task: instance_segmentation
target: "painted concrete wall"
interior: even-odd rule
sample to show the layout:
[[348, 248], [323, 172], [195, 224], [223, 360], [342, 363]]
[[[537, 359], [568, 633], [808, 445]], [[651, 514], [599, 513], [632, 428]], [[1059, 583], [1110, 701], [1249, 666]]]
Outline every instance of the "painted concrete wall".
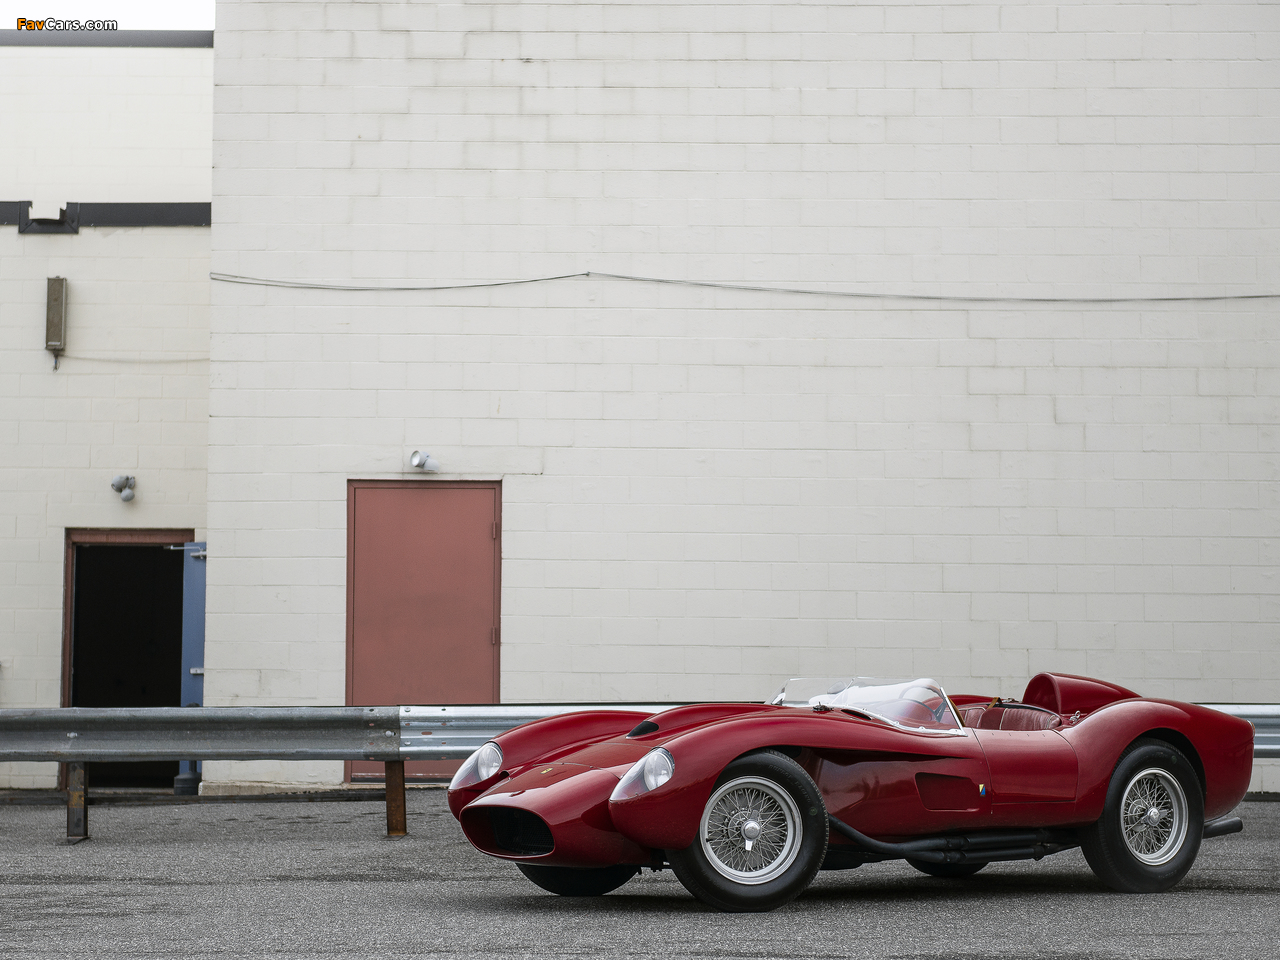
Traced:
[[206, 202], [210, 199], [212, 151], [211, 121], [213, 53], [211, 49], [56, 47], [13, 47], [4, 47], [0, 56], [0, 116], [4, 117], [7, 133], [0, 141], [0, 190], [4, 200], [33, 200], [33, 216], [57, 216], [57, 208], [67, 202]]
[[[1280, 380], [1271, 301], [1064, 303], [859, 300], [581, 279], [473, 291], [345, 292], [214, 283], [210, 410], [208, 692], [212, 703], [335, 703], [343, 700], [345, 480], [407, 476], [409, 451], [430, 448], [451, 477], [504, 480], [503, 691], [504, 699], [762, 697], [777, 678], [803, 673], [933, 674], [951, 688], [1014, 695], [1041, 669], [1101, 674], [1153, 695], [1245, 701], [1280, 699], [1276, 564]], [[478, 283], [589, 271], [844, 291], [962, 297], [1113, 298], [1242, 295], [1277, 289], [1275, 53], [1280, 9], [1268, 4], [669, 5], [646, 3], [227, 3], [219, 6], [213, 268], [225, 274], [353, 285]], [[235, 773], [211, 766], [210, 777], [333, 779], [331, 765]]]
[[[61, 665], [64, 539], [67, 527], [205, 527], [209, 316], [209, 230], [205, 228], [84, 229], [77, 235], [18, 235], [16, 226], [0, 226], [0, 473], [4, 494], [0, 517], [0, 706], [58, 706]], [[0, 110], [7, 133], [0, 141], [0, 199], [46, 201], [49, 214], [64, 202], [209, 201], [212, 51], [75, 48], [5, 49], [0, 59]], [[57, 371], [44, 348], [46, 277], [68, 279], [67, 349]], [[0, 786], [52, 786], [53, 764], [0, 764]], [[136, 500], [125, 505], [108, 485], [118, 472], [137, 475]]]

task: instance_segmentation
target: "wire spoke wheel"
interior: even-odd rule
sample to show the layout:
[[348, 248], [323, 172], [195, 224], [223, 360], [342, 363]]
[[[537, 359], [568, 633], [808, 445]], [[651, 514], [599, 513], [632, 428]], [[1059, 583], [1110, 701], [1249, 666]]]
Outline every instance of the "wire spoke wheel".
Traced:
[[701, 846], [710, 865], [725, 878], [744, 884], [763, 884], [785, 873], [797, 857], [803, 837], [803, 828], [799, 810], [791, 795], [769, 780], [757, 777], [742, 777], [724, 784], [716, 790], [706, 805], [700, 829]]
[[1176, 777], [1166, 770], [1154, 767], [1141, 770], [1127, 784], [1121, 802], [1121, 832], [1131, 854], [1145, 864], [1157, 866], [1170, 861], [1180, 849], [1188, 829], [1188, 808], [1186, 796]]
[[716, 909], [733, 912], [758, 912], [775, 909], [806, 890], [825, 859], [830, 827], [824, 800], [815, 782], [802, 766], [778, 750], [763, 750], [734, 759], [724, 769], [703, 808], [696, 834], [685, 848], [665, 850], [665, 855], [680, 882], [697, 898]]
[[1100, 819], [1080, 830], [1081, 849], [1088, 863], [1099, 879], [1115, 890], [1131, 893], [1153, 893], [1171, 888], [1184, 877], [1196, 859], [1202, 838], [1204, 818], [1204, 791], [1196, 769], [1181, 750], [1165, 741], [1145, 737], [1135, 740], [1119, 757], [1111, 777]]

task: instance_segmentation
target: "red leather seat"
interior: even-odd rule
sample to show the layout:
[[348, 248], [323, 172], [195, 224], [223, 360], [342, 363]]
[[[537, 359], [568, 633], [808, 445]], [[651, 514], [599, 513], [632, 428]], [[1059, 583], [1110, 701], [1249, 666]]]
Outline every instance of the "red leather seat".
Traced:
[[977, 725], [979, 729], [1000, 729], [1000, 722], [1003, 712], [1003, 708], [999, 706], [993, 707], [985, 707], [982, 715], [979, 719]]
[[967, 706], [960, 711], [964, 726], [976, 729], [1031, 731], [1053, 729], [1061, 726], [1062, 722], [1060, 716], [1052, 712], [1032, 706], [1002, 703], [994, 706], [986, 705]]
[[1022, 707], [1006, 707], [1001, 712], [999, 730], [1033, 731], [1053, 729], [1061, 726], [1061, 717], [1054, 713], [1041, 709]]

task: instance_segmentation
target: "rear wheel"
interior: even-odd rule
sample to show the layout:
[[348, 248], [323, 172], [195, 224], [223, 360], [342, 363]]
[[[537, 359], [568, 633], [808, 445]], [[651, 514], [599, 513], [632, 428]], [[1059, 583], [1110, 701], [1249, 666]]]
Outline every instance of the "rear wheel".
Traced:
[[793, 899], [809, 885], [824, 859], [830, 829], [824, 802], [814, 782], [800, 766], [783, 754], [767, 751], [740, 758], [726, 767], [704, 808], [697, 839], [684, 850], [668, 851], [667, 857], [677, 877], [695, 897], [720, 910], [735, 912], [769, 911]]
[[1164, 741], [1144, 739], [1136, 741], [1122, 756], [1112, 776], [1102, 817], [1095, 823], [1081, 831], [1082, 850], [1092, 870], [1107, 885], [1124, 892], [1145, 893], [1166, 890], [1180, 881], [1194, 863], [1203, 834], [1203, 795], [1197, 775], [1183, 753]]
[[918, 860], [908, 858], [907, 861], [912, 867], [921, 872], [934, 877], [948, 879], [962, 879], [972, 876], [987, 866], [987, 862], [965, 863], [937, 863]]
[[517, 863], [519, 870], [532, 882], [543, 889], [562, 896], [575, 897], [601, 896], [616, 889], [624, 884], [639, 872], [638, 866], [618, 865], [600, 868], [571, 868]]

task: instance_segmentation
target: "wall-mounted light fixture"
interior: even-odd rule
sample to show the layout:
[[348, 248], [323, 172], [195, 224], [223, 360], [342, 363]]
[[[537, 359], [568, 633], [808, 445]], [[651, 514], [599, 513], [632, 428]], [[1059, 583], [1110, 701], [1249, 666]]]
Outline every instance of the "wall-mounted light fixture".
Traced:
[[410, 457], [410, 465], [425, 472], [438, 472], [440, 468], [440, 464], [427, 452], [415, 450]]
[[118, 475], [111, 481], [111, 486], [113, 490], [120, 494], [121, 500], [125, 502], [133, 501], [134, 497], [135, 477], [130, 475]]
[[65, 348], [67, 292], [67, 282], [64, 277], [47, 278], [46, 341], [46, 349], [54, 355], [54, 369], [57, 369], [59, 356]]

